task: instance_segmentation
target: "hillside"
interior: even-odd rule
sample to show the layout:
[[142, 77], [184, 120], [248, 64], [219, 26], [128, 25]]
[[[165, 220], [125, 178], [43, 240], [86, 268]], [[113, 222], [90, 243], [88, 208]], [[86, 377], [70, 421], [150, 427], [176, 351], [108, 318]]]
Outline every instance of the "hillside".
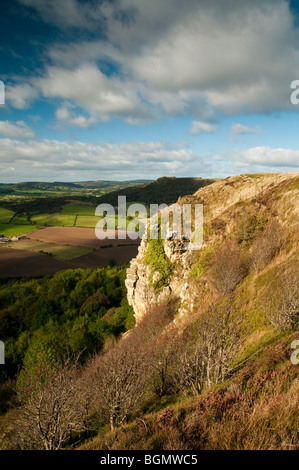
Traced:
[[[111, 272], [67, 272], [61, 276], [43, 281], [4, 285], [1, 300], [5, 331], [9, 331], [8, 353], [14, 365], [24, 361], [12, 394], [9, 381], [0, 387], [0, 403], [5, 412], [0, 417], [0, 448], [35, 449], [130, 450], [299, 450], [299, 269], [299, 240], [298, 233], [299, 173], [273, 173], [242, 175], [215, 182], [179, 199], [179, 204], [204, 204], [203, 246], [199, 251], [189, 251], [184, 240], [179, 240], [168, 234], [167, 240], [143, 238], [136, 258], [132, 260], [126, 274], [127, 300], [123, 298], [122, 280]], [[63, 343], [54, 336], [62, 324], [67, 332], [67, 346], [76, 353], [83, 351], [83, 358], [75, 360], [62, 354]], [[30, 331], [19, 331], [15, 318], [24, 312]], [[46, 303], [40, 303], [39, 293], [45, 296]], [[27, 346], [33, 344], [34, 357]], [[58, 407], [58, 413], [52, 413], [53, 406]], [[55, 316], [49, 315], [50, 305]]]
[[[83, 448], [92, 449], [298, 449], [299, 401], [298, 365], [291, 362], [292, 342], [299, 339], [298, 324], [299, 302], [299, 246], [298, 227], [299, 205], [299, 174], [282, 174], [241, 175], [217, 182], [181, 199], [180, 203], [204, 203], [204, 244], [199, 252], [185, 251], [180, 241], [170, 239], [163, 242], [143, 239], [138, 256], [127, 271], [128, 302], [133, 306], [137, 323], [140, 329], [148, 317], [157, 318], [166, 307], [173, 320], [166, 328], [162, 353], [155, 355], [156, 374], [151, 388], [156, 391], [156, 400], [150, 398], [142, 404], [134, 422], [109, 433], [103, 432]], [[169, 331], [177, 331], [173, 347]], [[158, 385], [163, 389], [157, 396]], [[154, 346], [159, 349], [159, 339]]]
[[206, 180], [199, 178], [172, 178], [164, 177], [152, 182], [144, 180], [124, 181], [120, 182], [106, 181], [95, 181], [72, 183], [45, 183], [35, 182], [19, 183], [12, 185], [0, 185], [0, 207], [11, 210], [19, 215], [23, 215], [51, 213], [57, 213], [61, 212], [63, 206], [69, 202], [74, 202], [79, 201], [88, 205], [92, 206], [95, 211], [96, 206], [102, 203], [107, 203], [116, 206], [118, 205], [118, 195], [125, 195], [127, 198], [127, 202], [140, 202], [145, 204], [158, 203], [164, 203], [168, 204], [176, 202], [178, 198], [184, 195], [193, 193], [198, 189], [208, 184], [210, 184], [215, 180]]
[[156, 181], [150, 182], [133, 188], [129, 188], [113, 191], [106, 195], [99, 198], [100, 203], [104, 202], [116, 206], [118, 205], [118, 195], [125, 195], [127, 199], [127, 202], [140, 202], [148, 205], [153, 204], [163, 204], [161, 203], [169, 204], [174, 203], [181, 197], [187, 194], [192, 194], [199, 189], [214, 182], [212, 179], [164, 177], [159, 179]]
[[[118, 195], [125, 195], [128, 202], [140, 202], [145, 204], [158, 203], [174, 203], [180, 196], [194, 192], [199, 188], [207, 184], [211, 184], [213, 180], [204, 180], [200, 178], [169, 178], [165, 177], [153, 182], [142, 180], [116, 182], [110, 181], [92, 181], [73, 183], [42, 183], [34, 182], [20, 183], [13, 185], [0, 185], [0, 234], [7, 236], [13, 235], [17, 236], [27, 234], [36, 229], [47, 226], [76, 226], [94, 228], [99, 219], [95, 217], [95, 208], [102, 203], [109, 203], [118, 207]], [[82, 215], [90, 216], [81, 218]]]

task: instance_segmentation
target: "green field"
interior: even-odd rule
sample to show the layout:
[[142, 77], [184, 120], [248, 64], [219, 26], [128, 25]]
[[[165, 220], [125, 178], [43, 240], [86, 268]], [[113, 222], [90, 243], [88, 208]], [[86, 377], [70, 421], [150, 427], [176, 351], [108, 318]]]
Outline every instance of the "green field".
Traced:
[[26, 235], [38, 228], [34, 225], [20, 225], [4, 224], [0, 224], [0, 234], [3, 235], [11, 237], [14, 236], [18, 236], [22, 234], [26, 234]]
[[26, 216], [21, 216], [15, 215], [10, 222], [11, 224], [16, 225], [29, 225], [31, 224], [28, 220]]
[[91, 216], [85, 216], [79, 215], [76, 220], [76, 225], [77, 227], [94, 228], [100, 219], [99, 217]]
[[78, 246], [73, 246], [42, 242], [35, 240], [19, 240], [10, 244], [9, 247], [17, 249], [43, 253], [44, 254], [52, 254], [54, 257], [64, 261], [69, 261], [78, 257], [83, 256], [91, 252], [92, 250], [91, 248]]
[[[95, 217], [96, 205], [88, 202], [77, 200], [60, 206], [53, 203], [54, 199], [51, 206], [55, 211], [54, 213], [46, 213], [47, 206], [43, 203], [37, 207], [33, 205], [20, 208], [20, 204], [18, 199], [16, 211], [0, 207], [0, 234], [7, 236], [17, 236], [21, 234], [27, 234], [37, 229], [44, 227], [71, 227], [73, 226], [85, 228], [95, 228], [101, 217]], [[126, 229], [130, 218], [120, 218], [116, 213], [116, 220], [113, 214], [106, 216], [108, 230], [109, 229], [119, 228], [121, 230]], [[46, 199], [40, 199], [44, 202]]]
[[64, 215], [57, 213], [53, 213], [55, 214], [40, 214], [32, 216], [32, 221], [37, 224], [39, 225], [50, 226], [74, 226], [76, 216], [74, 215]]
[[14, 212], [10, 210], [5, 209], [0, 207], [0, 224], [5, 224], [9, 223], [12, 218], [14, 214]]
[[[76, 220], [76, 227], [94, 228], [99, 220], [100, 220], [100, 217], [85, 216], [81, 216], [79, 215]], [[128, 221], [124, 218], [120, 218], [112, 216], [107, 215], [106, 218], [107, 224], [107, 228], [109, 229], [113, 229], [118, 226], [119, 226], [119, 228], [125, 229], [127, 225]]]
[[94, 216], [96, 207], [91, 205], [75, 204], [66, 204], [68, 205], [64, 205], [62, 209], [61, 214], [66, 215], [71, 215]]

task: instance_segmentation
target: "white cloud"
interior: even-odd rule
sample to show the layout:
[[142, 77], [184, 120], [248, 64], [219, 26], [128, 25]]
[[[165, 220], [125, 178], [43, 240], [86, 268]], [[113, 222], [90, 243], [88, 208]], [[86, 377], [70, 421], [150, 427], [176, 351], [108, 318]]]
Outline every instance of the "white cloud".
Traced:
[[238, 123], [239, 124], [233, 124], [231, 127], [231, 133], [234, 134], [244, 135], [245, 134], [259, 134], [262, 132], [260, 127], [251, 128], [242, 124]]
[[38, 96], [38, 90], [34, 87], [28, 83], [22, 84], [17, 84], [13, 86], [11, 85], [6, 87], [6, 95], [5, 93], [6, 100], [12, 104], [12, 106], [18, 109], [24, 109], [29, 107], [32, 101], [34, 101]]
[[33, 140], [22, 142], [10, 139], [1, 139], [0, 153], [1, 173], [1, 179], [6, 181], [27, 180], [25, 178], [47, 180], [51, 179], [58, 180], [115, 179], [150, 178], [166, 175], [198, 174], [200, 176], [206, 172], [210, 165], [209, 161], [205, 161], [188, 148], [182, 144], [172, 145], [166, 142], [151, 142], [147, 143], [135, 142], [122, 144], [73, 142], [63, 142], [45, 139], [41, 141]]
[[6, 137], [20, 139], [33, 139], [35, 136], [35, 132], [22, 121], [17, 121], [15, 124], [8, 121], [0, 121], [0, 135]]
[[93, 117], [87, 118], [82, 115], [77, 115], [73, 112], [69, 110], [66, 106], [63, 106], [58, 109], [57, 109], [55, 114], [57, 119], [59, 123], [70, 127], [76, 127], [86, 129], [86, 128], [90, 128], [97, 122], [96, 119], [92, 118]]
[[1, 181], [23, 181], [27, 179], [76, 181], [102, 179], [113, 179], [154, 178], [167, 175], [182, 176], [223, 177], [248, 172], [259, 172], [265, 168], [269, 171], [299, 171], [299, 151], [288, 149], [272, 149], [268, 147], [259, 147], [231, 152], [224, 151], [213, 155], [198, 155], [185, 144], [174, 145], [163, 141], [143, 143], [139, 142], [131, 142], [122, 144], [102, 143], [89, 143], [74, 141], [70, 142], [45, 139], [41, 141], [35, 140], [20, 141], [2, 137], [0, 149]]
[[280, 168], [292, 168], [298, 171], [299, 167], [299, 150], [286, 149], [282, 148], [272, 148], [264, 146], [259, 147], [251, 148], [240, 153], [238, 158], [250, 165], [266, 166], [266, 167], [279, 169]]
[[[84, 42], [51, 48], [49, 54], [52, 60], [69, 66], [87, 61], [109, 60], [116, 64], [126, 78], [125, 87], [141, 91], [143, 97], [155, 105], [161, 104], [168, 114], [192, 113], [201, 117], [205, 106], [205, 113], [213, 114], [211, 109], [229, 114], [244, 112], [261, 112], [291, 108], [290, 97], [290, 83], [299, 73], [299, 54], [292, 14], [286, 0], [240, 1], [227, 0], [222, 2], [211, 0], [180, 2], [176, 0], [153, 1], [141, 0], [121, 0], [117, 5], [101, 6], [107, 29], [107, 40]], [[119, 13], [131, 12], [128, 26]]]
[[163, 92], [188, 90], [202, 92], [210, 104], [217, 109], [228, 114], [243, 111], [257, 111], [290, 108], [289, 89], [291, 78], [299, 74], [298, 63], [299, 54], [294, 45], [294, 30], [291, 13], [286, 2], [281, 1], [253, 3], [241, 2], [241, 7], [236, 7], [235, 2], [225, 1], [227, 12], [223, 15], [219, 14], [219, 2], [211, 2], [210, 8], [200, 5], [197, 11], [180, 23], [175, 25], [153, 43], [143, 47], [141, 51], [128, 58], [128, 65], [138, 79], [146, 82], [150, 88]]
[[38, 78], [34, 80], [35, 85], [39, 88], [44, 96], [50, 98], [60, 98], [66, 100], [71, 100], [94, 116], [100, 117], [104, 121], [109, 120], [111, 116], [120, 117], [128, 121], [133, 120], [139, 121], [153, 119], [153, 115], [141, 101], [133, 85], [123, 81], [117, 77], [108, 77], [99, 70], [95, 64], [84, 64], [72, 70], [68, 70], [61, 67], [50, 67], [43, 78]]
[[[211, 120], [218, 112], [230, 115], [244, 113], [261, 113], [292, 109], [290, 98], [290, 84], [299, 74], [299, 58], [298, 37], [289, 3], [285, 0], [224, 0], [188, 0], [184, 2], [177, 0], [119, 0], [115, 2], [65, 0], [18, 0], [24, 5], [33, 7], [45, 22], [50, 22], [63, 29], [78, 28], [88, 32], [99, 30], [103, 39], [84, 39], [73, 43], [52, 45], [47, 52], [53, 67], [46, 67], [42, 77], [31, 81], [37, 93], [41, 90], [44, 97], [71, 100], [93, 116], [106, 120], [114, 116], [134, 124], [154, 120], [162, 110], [170, 115], [195, 115], [198, 120]], [[21, 88], [11, 101], [17, 108], [25, 107], [32, 97], [32, 90], [22, 97]]]
[[123, 55], [119, 48], [110, 43], [106, 40], [84, 40], [74, 43], [61, 43], [51, 44], [48, 49], [47, 54], [51, 61], [57, 66], [57, 65], [71, 68], [77, 66], [82, 65], [82, 63], [92, 63], [98, 60], [108, 60], [117, 63], [121, 63], [123, 59]]
[[204, 132], [205, 133], [214, 133], [216, 129], [216, 127], [215, 125], [204, 122], [197, 121], [193, 121], [192, 124], [191, 128], [189, 132], [193, 135], [198, 135]]
[[87, 29], [96, 29], [101, 18], [101, 3], [97, 4], [93, 3], [84, 3], [77, 0], [57, 0], [17, 0], [22, 4], [28, 7], [35, 9], [44, 22], [53, 24], [62, 29], [74, 28]]

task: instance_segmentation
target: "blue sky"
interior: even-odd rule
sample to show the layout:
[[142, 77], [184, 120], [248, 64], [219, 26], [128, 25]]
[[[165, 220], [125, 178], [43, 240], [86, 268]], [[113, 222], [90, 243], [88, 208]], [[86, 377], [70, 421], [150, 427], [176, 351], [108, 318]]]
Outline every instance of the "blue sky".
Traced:
[[299, 2], [280, 0], [105, 0], [0, 0], [0, 79], [5, 85], [5, 104], [0, 106], [0, 182], [37, 181], [78, 181], [95, 179], [118, 180], [175, 176], [223, 177], [243, 173], [283, 171], [299, 171], [298, 118], [299, 105], [293, 105], [290, 100], [292, 80], [299, 80]]

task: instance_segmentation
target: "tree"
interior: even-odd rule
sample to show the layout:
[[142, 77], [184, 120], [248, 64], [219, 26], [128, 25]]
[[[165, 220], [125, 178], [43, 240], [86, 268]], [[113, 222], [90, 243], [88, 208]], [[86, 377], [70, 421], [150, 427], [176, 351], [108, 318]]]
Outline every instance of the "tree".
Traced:
[[265, 297], [263, 304], [265, 315], [278, 331], [285, 331], [294, 328], [298, 325], [299, 315], [299, 273], [297, 263], [294, 261], [276, 281], [272, 281], [271, 285]]
[[214, 253], [211, 266], [208, 272], [207, 277], [220, 294], [226, 295], [232, 292], [248, 273], [249, 263], [248, 258], [241, 248], [234, 241], [227, 241]]
[[74, 363], [68, 358], [58, 364], [41, 362], [38, 369], [32, 368], [22, 370], [17, 383], [17, 396], [19, 403], [16, 415], [15, 427], [16, 441], [18, 447], [24, 450], [31, 449], [56, 450], [62, 449], [69, 443], [74, 433], [80, 433], [86, 430], [88, 426], [89, 396], [81, 380], [81, 372], [76, 360]]
[[181, 344], [177, 329], [172, 322], [173, 317], [171, 313], [175, 306], [171, 304], [166, 306], [162, 304], [155, 306], [151, 306], [149, 313], [144, 316], [137, 326], [134, 332], [135, 340], [138, 344], [138, 348], [142, 351], [142, 356], [146, 366], [148, 387], [160, 399], [172, 389], [173, 381], [173, 360], [176, 352]]
[[150, 312], [144, 316], [134, 329], [125, 335], [121, 341], [113, 341], [103, 353], [94, 357], [87, 367], [88, 382], [90, 391], [93, 395], [94, 404], [96, 409], [110, 425], [112, 430], [126, 422], [136, 408], [147, 391], [152, 390], [160, 397], [167, 392], [170, 380], [170, 357], [173, 334], [168, 310], [165, 306], [161, 305], [156, 307], [152, 307]]
[[187, 332], [186, 337], [185, 353], [179, 355], [176, 370], [175, 378], [179, 391], [189, 388], [195, 394], [199, 393], [204, 385], [209, 387], [222, 381], [226, 378], [237, 355], [243, 342], [240, 325], [240, 320], [233, 306], [233, 299], [230, 297], [224, 299], [218, 304], [207, 309], [193, 325], [193, 331]]
[[279, 223], [275, 219], [266, 225], [265, 229], [257, 238], [254, 243], [252, 247], [252, 265], [256, 272], [261, 271], [274, 257], [282, 244], [282, 229]]
[[109, 347], [108, 351], [94, 357], [88, 366], [88, 385], [89, 391], [93, 396], [93, 400], [95, 407], [103, 416], [109, 422], [111, 430], [127, 421], [127, 420], [143, 395], [146, 375], [145, 364], [136, 347], [129, 336], [120, 342], [115, 342]]

